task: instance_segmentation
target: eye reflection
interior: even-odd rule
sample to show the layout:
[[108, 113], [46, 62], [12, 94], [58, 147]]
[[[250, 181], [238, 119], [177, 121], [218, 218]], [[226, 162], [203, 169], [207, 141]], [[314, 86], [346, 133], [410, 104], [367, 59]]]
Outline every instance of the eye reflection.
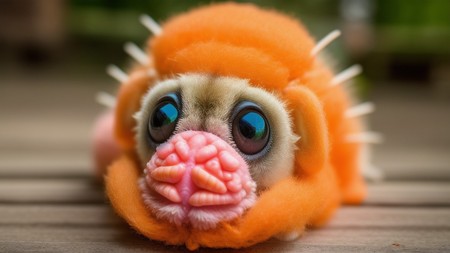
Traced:
[[160, 106], [160, 107], [156, 109], [152, 118], [152, 122], [151, 123], [152, 127], [157, 128], [174, 123], [177, 119], [178, 117], [178, 110], [174, 104], [170, 103], [167, 103]]
[[255, 112], [248, 112], [241, 117], [239, 121], [239, 129], [243, 136], [248, 139], [255, 140], [260, 140], [264, 138], [267, 133], [267, 126], [265, 120], [259, 113]]

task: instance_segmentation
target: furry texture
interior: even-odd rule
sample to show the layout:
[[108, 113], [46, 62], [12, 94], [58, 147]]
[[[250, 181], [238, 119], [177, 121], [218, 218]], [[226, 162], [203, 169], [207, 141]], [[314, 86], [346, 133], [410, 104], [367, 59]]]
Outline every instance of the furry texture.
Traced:
[[193, 74], [189, 75], [183, 75], [178, 78], [166, 80], [156, 85], [144, 96], [141, 110], [138, 117], [136, 136], [138, 153], [143, 167], [156, 150], [149, 148], [146, 139], [148, 119], [155, 104], [161, 96], [170, 92], [180, 92], [182, 99], [183, 116], [178, 124], [175, 134], [188, 130], [200, 130], [212, 133], [227, 141], [230, 145], [234, 146], [229, 125], [229, 117], [236, 103], [242, 100], [257, 102], [265, 112], [272, 126], [272, 152], [250, 164], [250, 171], [253, 178], [257, 181], [259, 189], [268, 188], [279, 180], [292, 174], [293, 169], [295, 143], [298, 138], [292, 133], [290, 117], [283, 104], [276, 96], [258, 88], [251, 87], [247, 80], [229, 77], [215, 77], [207, 75]]
[[[350, 99], [342, 86], [330, 86], [333, 74], [323, 62], [310, 54], [314, 43], [304, 28], [295, 20], [275, 12], [263, 10], [251, 5], [228, 3], [204, 7], [173, 18], [164, 25], [161, 34], [150, 41], [152, 50], [149, 54], [155, 65], [143, 66], [133, 70], [127, 83], [120, 88], [116, 112], [116, 137], [125, 153], [110, 166], [106, 178], [107, 193], [117, 212], [132, 226], [145, 236], [171, 244], [184, 244], [191, 250], [201, 246], [238, 248], [252, 245], [277, 235], [286, 239], [295, 232], [301, 233], [306, 226], [320, 226], [326, 222], [341, 202], [360, 203], [365, 195], [365, 186], [358, 169], [359, 144], [346, 142], [345, 135], [360, 132], [360, 123], [355, 119], [345, 118], [344, 111], [349, 107]], [[161, 79], [171, 79], [175, 74], [198, 73], [216, 76], [229, 76], [248, 80], [247, 86], [258, 87], [268, 93], [273, 93], [283, 101], [292, 119], [291, 132], [302, 138], [296, 143], [295, 160], [288, 170], [292, 172], [286, 178], [267, 183], [270, 187], [261, 192], [254, 206], [242, 216], [230, 222], [222, 222], [215, 229], [203, 231], [171, 224], [152, 215], [144, 204], [138, 184], [142, 168], [135, 150], [136, 141], [134, 131], [136, 124], [132, 116], [140, 109], [140, 100], [155, 83], [154, 78], [138, 74], [143, 73], [154, 67]], [[141, 144], [137, 144], [140, 156], [148, 156]], [[151, 106], [152, 101], [149, 97], [143, 104]], [[262, 93], [255, 91], [251, 97]], [[152, 89], [148, 96], [158, 90]], [[137, 140], [141, 138], [138, 131]]]

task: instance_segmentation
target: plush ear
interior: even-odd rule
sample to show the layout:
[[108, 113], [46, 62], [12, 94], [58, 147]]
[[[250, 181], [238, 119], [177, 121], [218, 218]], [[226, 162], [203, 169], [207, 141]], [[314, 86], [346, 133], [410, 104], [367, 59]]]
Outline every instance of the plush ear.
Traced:
[[136, 121], [132, 116], [140, 109], [142, 96], [146, 93], [149, 88], [156, 80], [155, 75], [149, 75], [149, 68], [141, 68], [132, 72], [126, 82], [122, 84], [118, 93], [118, 98], [115, 113], [115, 136], [119, 144], [123, 150], [129, 150], [135, 148], [134, 129], [136, 125]]
[[324, 168], [328, 159], [329, 148], [328, 133], [325, 115], [320, 102], [315, 94], [306, 87], [298, 85], [299, 86], [289, 86], [283, 90], [283, 95], [287, 102], [293, 118], [294, 132], [301, 137], [297, 143], [297, 149], [295, 156], [296, 169], [295, 172], [297, 175], [314, 174]]

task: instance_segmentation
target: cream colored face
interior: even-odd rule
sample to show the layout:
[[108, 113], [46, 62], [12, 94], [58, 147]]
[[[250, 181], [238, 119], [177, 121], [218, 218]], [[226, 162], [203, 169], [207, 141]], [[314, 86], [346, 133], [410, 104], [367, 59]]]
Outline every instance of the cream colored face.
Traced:
[[[151, 141], [149, 137], [149, 124], [155, 108], [164, 96], [174, 94], [179, 97], [180, 115], [172, 135], [188, 130], [203, 131], [213, 133], [227, 142], [240, 153], [249, 165], [250, 174], [260, 190], [267, 188], [283, 178], [292, 175], [293, 169], [295, 142], [299, 138], [292, 132], [291, 121], [284, 104], [278, 99], [276, 95], [259, 88], [252, 87], [247, 80], [229, 77], [217, 77], [208, 75], [192, 74], [186, 74], [173, 79], [169, 79], [161, 82], [152, 87], [143, 98], [140, 111], [136, 114], [137, 126], [136, 132], [137, 150], [143, 165], [147, 163], [154, 153], [158, 144]], [[269, 139], [263, 150], [256, 154], [246, 154], [236, 141], [233, 132], [233, 121], [239, 107], [248, 103], [258, 107], [261, 114], [265, 117], [269, 132]]]

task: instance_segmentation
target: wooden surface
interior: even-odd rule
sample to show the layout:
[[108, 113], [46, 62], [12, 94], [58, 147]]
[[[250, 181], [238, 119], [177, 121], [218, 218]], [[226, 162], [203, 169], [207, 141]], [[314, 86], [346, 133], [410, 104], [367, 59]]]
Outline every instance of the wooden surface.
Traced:
[[[4, 80], [0, 86], [0, 252], [185, 252], [185, 247], [168, 247], [139, 236], [114, 214], [105, 197], [101, 185], [94, 181], [91, 166], [89, 140], [92, 121], [101, 110], [93, 101], [97, 89], [112, 90], [111, 81], [100, 80], [95, 87], [80, 81], [54, 80], [50, 82], [30, 78], [21, 80]], [[371, 118], [373, 129], [384, 132], [389, 142], [374, 149], [374, 163], [384, 169], [387, 178], [383, 182], [370, 184], [368, 200], [361, 206], [346, 206], [341, 208], [327, 227], [307, 232], [300, 240], [288, 243], [272, 240], [241, 251], [246, 252], [435, 252], [450, 251], [450, 103], [448, 99], [438, 99], [428, 90], [385, 87], [376, 89], [373, 98], [380, 110]], [[228, 252], [228, 250], [213, 250], [217, 252]]]

